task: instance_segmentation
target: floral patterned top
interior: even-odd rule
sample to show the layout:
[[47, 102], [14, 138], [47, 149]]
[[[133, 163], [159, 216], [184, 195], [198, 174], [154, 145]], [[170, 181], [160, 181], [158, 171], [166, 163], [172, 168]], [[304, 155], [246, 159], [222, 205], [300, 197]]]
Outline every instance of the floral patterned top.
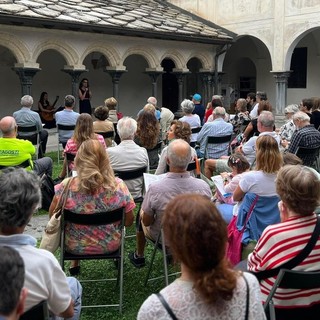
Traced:
[[[135, 203], [124, 182], [120, 179], [116, 177], [116, 189], [113, 193], [102, 188], [96, 193], [92, 195], [83, 193], [76, 191], [78, 186], [78, 179], [74, 177], [69, 188], [65, 208], [76, 213], [83, 214], [89, 214], [115, 210], [121, 207], [125, 207], [126, 214], [135, 208]], [[120, 235], [119, 224], [115, 224], [110, 226], [89, 226], [75, 225], [70, 223], [66, 225], [65, 240], [69, 252], [75, 254], [94, 254], [111, 253], [117, 250], [120, 244]], [[59, 184], [55, 186], [55, 191], [58, 202], [64, 187], [70, 178], [67, 178]]]

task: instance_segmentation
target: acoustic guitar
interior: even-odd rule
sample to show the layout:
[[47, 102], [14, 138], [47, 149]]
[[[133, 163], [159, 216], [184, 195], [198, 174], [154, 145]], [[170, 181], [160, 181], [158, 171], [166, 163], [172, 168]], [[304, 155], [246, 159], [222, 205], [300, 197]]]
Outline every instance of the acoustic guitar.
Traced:
[[53, 110], [55, 111], [51, 113], [40, 111], [40, 114], [43, 119], [43, 120], [47, 121], [51, 121], [54, 120], [54, 114], [57, 110], [58, 108], [56, 109], [54, 108], [59, 98], [59, 96], [56, 96], [56, 98], [52, 105], [50, 105], [46, 108], [44, 109], [49, 110]]

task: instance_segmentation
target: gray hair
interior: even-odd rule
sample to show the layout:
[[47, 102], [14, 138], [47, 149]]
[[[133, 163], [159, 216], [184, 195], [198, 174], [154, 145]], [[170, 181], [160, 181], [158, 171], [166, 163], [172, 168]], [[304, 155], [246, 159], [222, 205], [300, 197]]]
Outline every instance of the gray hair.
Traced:
[[216, 116], [224, 118], [226, 114], [226, 111], [224, 107], [216, 107], [213, 111], [214, 115], [216, 115]]
[[291, 104], [289, 105], [284, 109], [285, 113], [295, 113], [299, 111], [299, 108], [297, 104]]
[[137, 121], [130, 117], [124, 117], [118, 121], [117, 126], [117, 131], [119, 135], [121, 140], [133, 140], [134, 138], [134, 136], [137, 130]]
[[185, 141], [181, 139], [176, 139], [169, 144], [167, 151], [167, 158], [169, 159], [170, 165], [171, 166], [178, 169], [182, 170], [186, 170], [190, 162], [192, 157], [192, 153], [190, 145]]
[[157, 105], [157, 99], [154, 97], [150, 97], [147, 99], [147, 103], [151, 104], [156, 107]]
[[75, 97], [72, 95], [67, 95], [66, 97], [65, 95], [64, 103], [66, 107], [73, 107], [75, 103]]
[[181, 107], [183, 112], [187, 114], [191, 114], [193, 111], [195, 107], [193, 102], [192, 101], [188, 99], [184, 99], [181, 103]]
[[273, 112], [267, 111], [262, 111], [259, 116], [258, 119], [262, 126], [267, 128], [271, 128], [273, 129], [275, 122], [274, 117], [272, 113]]
[[33, 104], [33, 98], [29, 95], [24, 95], [21, 99], [21, 105], [22, 107], [26, 107], [31, 108]]
[[298, 121], [306, 122], [310, 122], [310, 117], [305, 113], [301, 111], [297, 112], [293, 115], [293, 121], [300, 120]]
[[0, 176], [0, 227], [3, 231], [4, 228], [13, 228], [25, 226], [29, 221], [35, 209], [41, 205], [41, 188], [40, 190], [41, 183], [40, 179], [34, 172], [19, 168], [15, 169], [13, 168], [10, 168], [3, 170]]
[[24, 284], [25, 272], [24, 262], [18, 251], [11, 247], [5, 246], [0, 246], [0, 288], [1, 286], [0, 295], [0, 314], [6, 316], [10, 316], [17, 307], [18, 303], [20, 299], [20, 295]]

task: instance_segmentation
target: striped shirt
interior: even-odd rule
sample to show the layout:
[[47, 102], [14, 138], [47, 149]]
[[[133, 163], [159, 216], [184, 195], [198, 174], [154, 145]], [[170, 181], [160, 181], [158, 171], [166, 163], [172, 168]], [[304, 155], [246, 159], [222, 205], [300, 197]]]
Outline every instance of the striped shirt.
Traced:
[[[272, 269], [282, 265], [296, 256], [301, 252], [308, 242], [315, 227], [317, 217], [313, 214], [303, 217], [294, 217], [289, 219], [284, 222], [277, 224], [268, 226], [264, 231], [253, 252], [248, 258], [248, 271], [257, 272]], [[305, 307], [315, 303], [319, 303], [320, 299], [320, 288], [308, 290], [286, 289], [278, 288], [274, 296], [274, 305], [281, 308], [300, 307]], [[296, 267], [291, 270], [299, 271], [316, 271], [320, 270], [320, 237], [314, 248], [307, 258]], [[276, 276], [262, 280], [260, 284], [263, 302], [265, 301], [276, 279]]]

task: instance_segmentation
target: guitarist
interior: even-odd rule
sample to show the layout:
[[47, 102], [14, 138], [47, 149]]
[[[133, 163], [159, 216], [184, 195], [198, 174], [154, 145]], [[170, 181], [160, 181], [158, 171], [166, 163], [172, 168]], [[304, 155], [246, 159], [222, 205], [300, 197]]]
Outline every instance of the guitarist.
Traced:
[[44, 128], [48, 128], [48, 129], [56, 127], [55, 119], [54, 118], [54, 113], [59, 110], [57, 109], [59, 108], [55, 108], [55, 106], [59, 98], [57, 95], [55, 101], [51, 104], [48, 99], [48, 93], [46, 92], [42, 92], [38, 103], [39, 114], [40, 114], [43, 125], [44, 123]]

